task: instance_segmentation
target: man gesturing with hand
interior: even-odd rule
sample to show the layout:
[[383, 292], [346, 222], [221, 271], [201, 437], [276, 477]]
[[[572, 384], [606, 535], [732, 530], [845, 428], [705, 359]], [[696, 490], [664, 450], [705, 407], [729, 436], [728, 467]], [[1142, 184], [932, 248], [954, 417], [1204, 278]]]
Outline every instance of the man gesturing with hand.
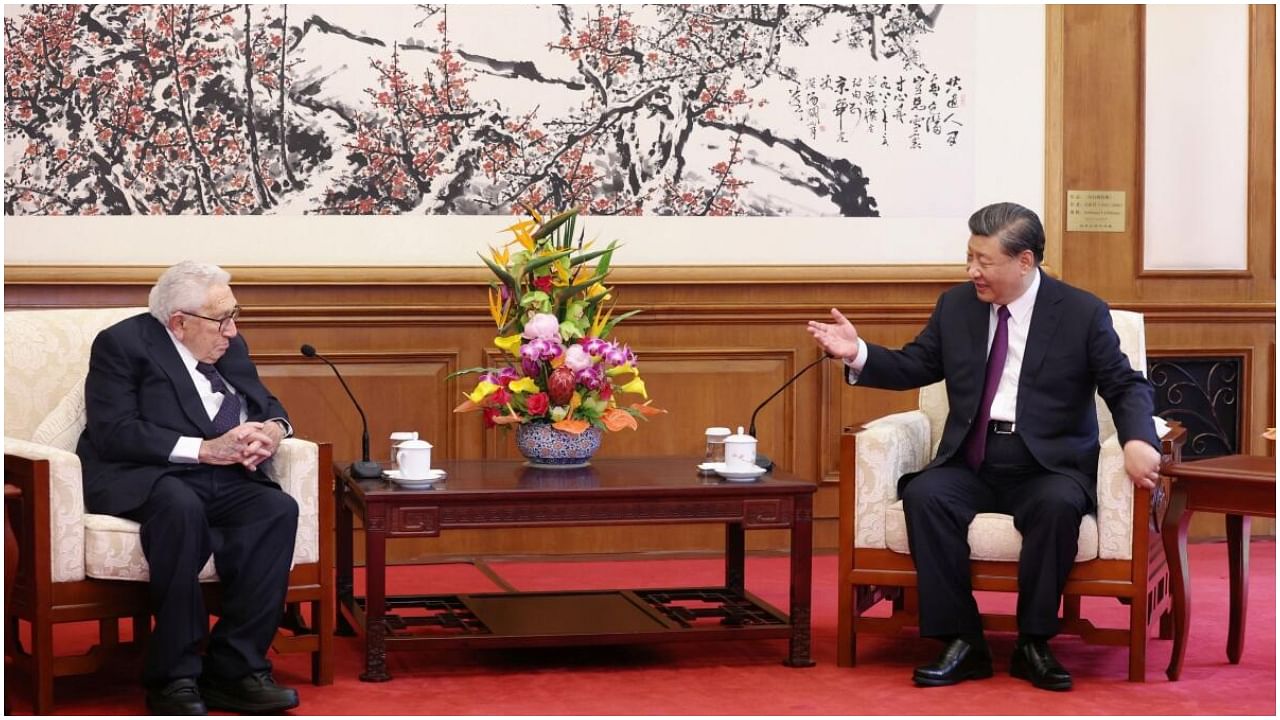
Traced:
[[848, 383], [887, 389], [912, 389], [945, 380], [949, 409], [936, 457], [921, 471], [900, 478], [897, 493], [903, 500], [909, 546], [918, 573], [920, 634], [946, 643], [936, 662], [915, 669], [913, 680], [918, 686], [939, 686], [992, 676], [993, 668], [970, 583], [968, 528], [977, 512], [1010, 514], [1023, 539], [1019, 562], [1017, 618], [1019, 637], [1009, 670], [1042, 689], [1069, 690], [1073, 679], [1052, 655], [1047, 641], [1059, 631], [1058, 606], [1076, 553], [1081, 518], [1095, 507], [1099, 441], [1094, 396], [1099, 393], [1111, 411], [1124, 453], [1126, 471], [1133, 484], [1150, 489], [1158, 476], [1160, 456], [1153, 420], [1153, 389], [1122, 353], [1104, 301], [1042, 273], [1044, 232], [1037, 214], [1015, 203], [1000, 203], [980, 209], [970, 217], [966, 282], [941, 294], [923, 331], [899, 350], [868, 343], [845, 316], [833, 308], [831, 323], [811, 321], [807, 328], [824, 351], [845, 361]]
[[[297, 691], [274, 684], [266, 654], [282, 614], [298, 518], [298, 504], [263, 472], [283, 439], [293, 433], [284, 409], [261, 381], [236, 324], [240, 311], [225, 271], [213, 265], [184, 262], [167, 269], [150, 292], [149, 311], [102, 330], [93, 343], [85, 389], [87, 423], [76, 450], [83, 463], [86, 510], [140, 522], [143, 551], [150, 569], [150, 596], [156, 624], [148, 643], [143, 677], [148, 711], [161, 715], [204, 714], [211, 708], [247, 713], [278, 712], [298, 705]], [[197, 575], [212, 554], [222, 586], [222, 614], [211, 633]], [[198, 650], [208, 634], [205, 654]]]

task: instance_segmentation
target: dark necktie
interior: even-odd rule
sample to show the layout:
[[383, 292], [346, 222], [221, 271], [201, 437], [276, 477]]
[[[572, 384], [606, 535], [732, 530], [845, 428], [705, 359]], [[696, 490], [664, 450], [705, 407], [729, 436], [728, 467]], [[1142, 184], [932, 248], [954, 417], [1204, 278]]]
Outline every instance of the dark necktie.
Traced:
[[212, 422], [215, 434], [219, 436], [238, 426], [240, 421], [241, 402], [237, 395], [230, 391], [212, 364], [197, 362], [196, 370], [210, 380], [212, 392], [223, 394], [224, 399]]
[[987, 362], [984, 389], [978, 413], [970, 432], [964, 449], [966, 461], [971, 469], [978, 470], [984, 458], [986, 442], [991, 416], [991, 407], [1004, 370], [1008, 352], [1008, 320], [1011, 314], [1006, 306], [1000, 306], [997, 312], [997, 325]]

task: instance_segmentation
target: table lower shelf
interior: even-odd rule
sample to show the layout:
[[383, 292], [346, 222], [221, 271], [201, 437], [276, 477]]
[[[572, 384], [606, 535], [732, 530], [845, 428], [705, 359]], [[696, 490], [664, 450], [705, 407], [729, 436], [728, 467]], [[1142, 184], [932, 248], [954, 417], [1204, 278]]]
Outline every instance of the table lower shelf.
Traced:
[[[386, 648], [417, 646], [515, 647], [644, 643], [702, 639], [789, 638], [793, 629], [786, 615], [751, 594], [727, 587], [432, 595], [387, 597], [384, 618]], [[340, 603], [356, 625], [365, 626], [366, 598], [348, 596]]]

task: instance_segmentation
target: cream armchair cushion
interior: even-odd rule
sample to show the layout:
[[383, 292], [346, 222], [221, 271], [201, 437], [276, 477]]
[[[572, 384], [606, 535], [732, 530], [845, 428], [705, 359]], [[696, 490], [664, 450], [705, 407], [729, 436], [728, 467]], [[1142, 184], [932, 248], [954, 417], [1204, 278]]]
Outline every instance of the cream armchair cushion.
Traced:
[[[85, 423], [83, 386], [92, 342], [99, 331], [123, 319], [144, 312], [146, 308], [111, 308], [5, 312], [5, 454], [50, 461], [52, 572], [53, 582], [73, 582], [89, 577], [102, 579], [148, 581], [150, 572], [142, 553], [138, 523], [118, 517], [85, 513], [80, 460], [73, 452]], [[300, 506], [293, 564], [318, 562], [319, 553], [318, 445], [297, 438], [285, 440], [265, 470]], [[199, 575], [202, 581], [217, 580], [212, 557]]]
[[[907, 554], [908, 550], [904, 515], [896, 484], [902, 475], [922, 469], [936, 454], [948, 410], [944, 382], [920, 389], [918, 410], [889, 415], [869, 423], [858, 435], [856, 465], [855, 547], [888, 549]], [[1095, 398], [1100, 426], [1101, 451], [1098, 468], [1098, 511], [1082, 520], [1076, 561], [1132, 558], [1132, 532], [1133, 488], [1124, 471], [1123, 454], [1109, 410], [1100, 398]], [[969, 539], [972, 560], [1018, 560], [1022, 540], [1008, 515], [985, 513], [977, 515], [970, 528]], [[1145, 373], [1146, 358], [1142, 314], [1115, 310], [1110, 313], [1122, 348], [1134, 368]]]
[[46, 445], [74, 453], [80, 436], [87, 423], [85, 405], [84, 384], [76, 382], [53, 410], [40, 424], [33, 433], [31, 440], [37, 444]]

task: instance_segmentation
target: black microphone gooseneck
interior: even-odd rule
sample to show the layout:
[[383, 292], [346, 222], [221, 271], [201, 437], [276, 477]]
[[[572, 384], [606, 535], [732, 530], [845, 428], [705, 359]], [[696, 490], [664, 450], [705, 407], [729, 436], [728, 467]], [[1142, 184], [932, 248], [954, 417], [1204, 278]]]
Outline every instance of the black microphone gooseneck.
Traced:
[[[750, 419], [748, 434], [756, 438], [756, 418], [758, 414], [768, 403], [796, 380], [814, 367], [832, 356], [824, 352], [818, 359], [807, 365], [790, 378], [755, 408]], [[772, 470], [774, 464], [772, 460], [764, 455], [757, 453], [756, 460], [756, 465], [766, 470]]]
[[329, 366], [333, 371], [359, 413], [362, 421], [362, 460], [352, 463], [350, 470], [353, 477], [363, 479], [381, 478], [382, 471], [379, 464], [370, 460], [370, 443], [367, 419], [362, 408], [337, 368], [332, 362], [316, 352], [315, 348], [309, 344], [303, 344], [300, 349], [302, 356], [318, 358]]

